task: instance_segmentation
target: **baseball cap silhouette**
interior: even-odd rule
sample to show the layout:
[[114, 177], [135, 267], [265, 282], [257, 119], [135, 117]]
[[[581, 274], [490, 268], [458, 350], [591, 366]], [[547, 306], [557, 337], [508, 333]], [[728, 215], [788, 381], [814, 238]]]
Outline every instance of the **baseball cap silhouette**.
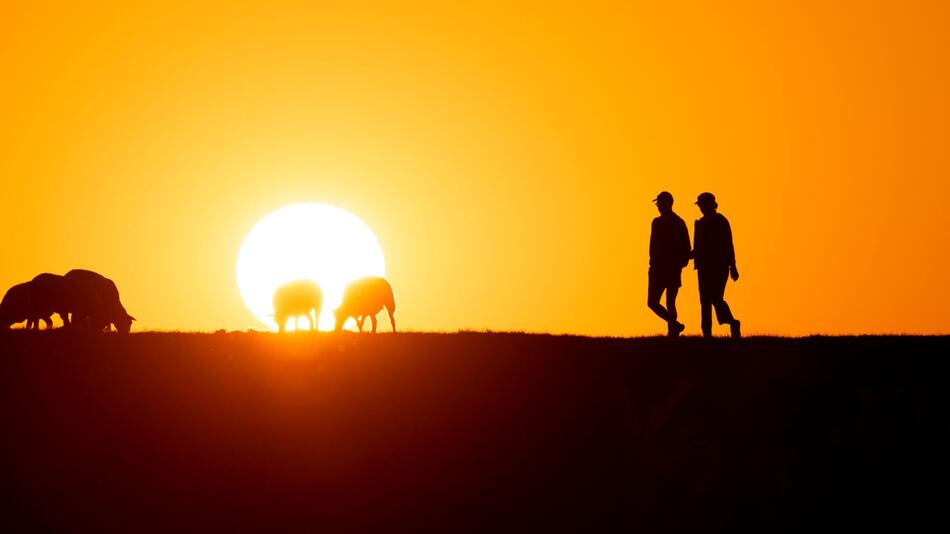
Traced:
[[666, 201], [673, 202], [673, 198], [672, 194], [666, 191], [661, 191], [653, 200], [653, 202]]
[[712, 193], [704, 192], [699, 195], [696, 200], [695, 204], [700, 206], [707, 205], [713, 206], [717, 205], [715, 197]]

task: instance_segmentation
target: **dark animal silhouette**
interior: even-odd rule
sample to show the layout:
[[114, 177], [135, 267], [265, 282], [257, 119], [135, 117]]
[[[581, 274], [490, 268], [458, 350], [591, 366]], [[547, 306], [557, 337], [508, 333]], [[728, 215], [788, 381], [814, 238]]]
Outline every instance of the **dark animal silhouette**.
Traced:
[[718, 204], [713, 194], [707, 192], [699, 195], [696, 202], [704, 216], [695, 222], [694, 233], [694, 267], [698, 272], [698, 279], [701, 308], [701, 326], [704, 337], [712, 337], [712, 308], [715, 307], [717, 319], [720, 325], [730, 324], [732, 337], [741, 337], [739, 320], [735, 319], [724, 297], [725, 288], [730, 274], [734, 282], [738, 280], [739, 274], [737, 269], [731, 228], [727, 219], [721, 214], [717, 212]]
[[288, 318], [294, 318], [296, 327], [298, 317], [306, 316], [311, 330], [316, 331], [322, 306], [322, 290], [313, 280], [300, 280], [287, 283], [277, 288], [273, 295], [274, 316], [280, 332], [284, 331]]
[[[118, 290], [114, 282], [110, 279], [98, 273], [82, 269], [75, 269], [66, 273], [65, 278], [69, 280], [77, 280], [86, 282], [94, 287], [110, 324], [120, 333], [128, 333], [135, 318], [128, 314], [125, 308], [121, 303]], [[105, 328], [110, 328], [108, 323]]]
[[344, 291], [342, 304], [335, 310], [336, 330], [341, 330], [347, 319], [351, 317], [355, 318], [360, 332], [362, 332], [363, 324], [367, 317], [372, 318], [372, 332], [377, 332], [377, 321], [376, 314], [384, 308], [388, 311], [393, 331], [396, 332], [396, 323], [394, 318], [395, 304], [392, 288], [386, 280], [380, 277], [370, 276], [354, 281], [347, 285]]
[[27, 330], [39, 329], [39, 320], [45, 321], [47, 329], [53, 328], [51, 314], [43, 315], [38, 314], [33, 305], [30, 287], [31, 283], [27, 282], [12, 287], [6, 292], [0, 305], [0, 328], [6, 329], [14, 324], [25, 321]]
[[[670, 337], [676, 337], [686, 328], [677, 320], [676, 299], [681, 283], [681, 271], [688, 263], [690, 256], [690, 240], [686, 224], [672, 209], [674, 198], [669, 192], [663, 191], [654, 200], [660, 215], [652, 220], [649, 253], [648, 292], [648, 307], [659, 317], [667, 323], [667, 332]], [[660, 304], [660, 298], [666, 291], [666, 307]]]
[[[63, 276], [47, 273], [35, 276], [30, 285], [31, 297], [35, 312], [42, 316], [50, 315], [55, 312], [60, 315], [65, 326], [96, 331], [102, 331], [109, 322], [104, 308], [100, 300], [95, 286], [83, 280], [69, 279]], [[77, 321], [71, 321], [69, 317], [70, 312]]]

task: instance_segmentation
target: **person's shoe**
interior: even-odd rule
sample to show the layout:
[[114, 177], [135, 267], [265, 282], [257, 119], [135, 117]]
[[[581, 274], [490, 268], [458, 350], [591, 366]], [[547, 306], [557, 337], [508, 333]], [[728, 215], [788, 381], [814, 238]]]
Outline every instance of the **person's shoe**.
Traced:
[[740, 320], [734, 320], [731, 325], [731, 334], [733, 338], [741, 338], [740, 324]]
[[668, 328], [668, 337], [678, 337], [685, 329], [685, 324], [677, 322]]

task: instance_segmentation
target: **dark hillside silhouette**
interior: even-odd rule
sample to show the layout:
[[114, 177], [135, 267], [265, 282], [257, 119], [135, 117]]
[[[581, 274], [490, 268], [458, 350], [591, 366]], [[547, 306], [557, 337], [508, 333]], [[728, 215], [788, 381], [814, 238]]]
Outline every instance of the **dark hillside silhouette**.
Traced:
[[113, 531], [117, 530], [206, 531], [594, 531], [905, 532], [946, 530], [945, 500], [950, 338], [880, 337], [872, 338], [746, 339], [743, 343], [695, 338], [604, 339], [496, 334], [358, 336], [347, 332], [285, 337], [271, 334], [80, 336], [56, 329], [50, 332], [0, 331], [0, 494], [0, 521], [22, 530]]

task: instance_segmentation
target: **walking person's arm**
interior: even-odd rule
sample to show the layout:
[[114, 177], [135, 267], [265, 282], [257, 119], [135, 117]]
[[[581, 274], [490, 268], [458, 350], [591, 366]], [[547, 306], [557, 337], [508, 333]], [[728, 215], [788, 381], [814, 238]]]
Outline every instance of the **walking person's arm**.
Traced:
[[654, 258], [656, 258], [658, 253], [657, 248], [658, 245], [657, 240], [657, 232], [658, 220], [654, 219], [651, 224], [651, 230], [649, 248], [649, 254], [650, 264], [652, 265]]
[[728, 221], [724, 219], [725, 223], [725, 230], [727, 250], [726, 250], [729, 263], [730, 274], [733, 281], [737, 281], [739, 278], [739, 273], [736, 266], [735, 252], [731, 227]]
[[691, 254], [692, 260], [693, 258], [694, 269], [698, 269], [701, 258], [702, 251], [700, 225], [700, 221], [696, 220], [694, 223], [693, 248]]
[[684, 268], [687, 266], [692, 256], [691, 243], [687, 227], [684, 221], [680, 220], [679, 244], [678, 249], [680, 253], [681, 262], [680, 266]]

